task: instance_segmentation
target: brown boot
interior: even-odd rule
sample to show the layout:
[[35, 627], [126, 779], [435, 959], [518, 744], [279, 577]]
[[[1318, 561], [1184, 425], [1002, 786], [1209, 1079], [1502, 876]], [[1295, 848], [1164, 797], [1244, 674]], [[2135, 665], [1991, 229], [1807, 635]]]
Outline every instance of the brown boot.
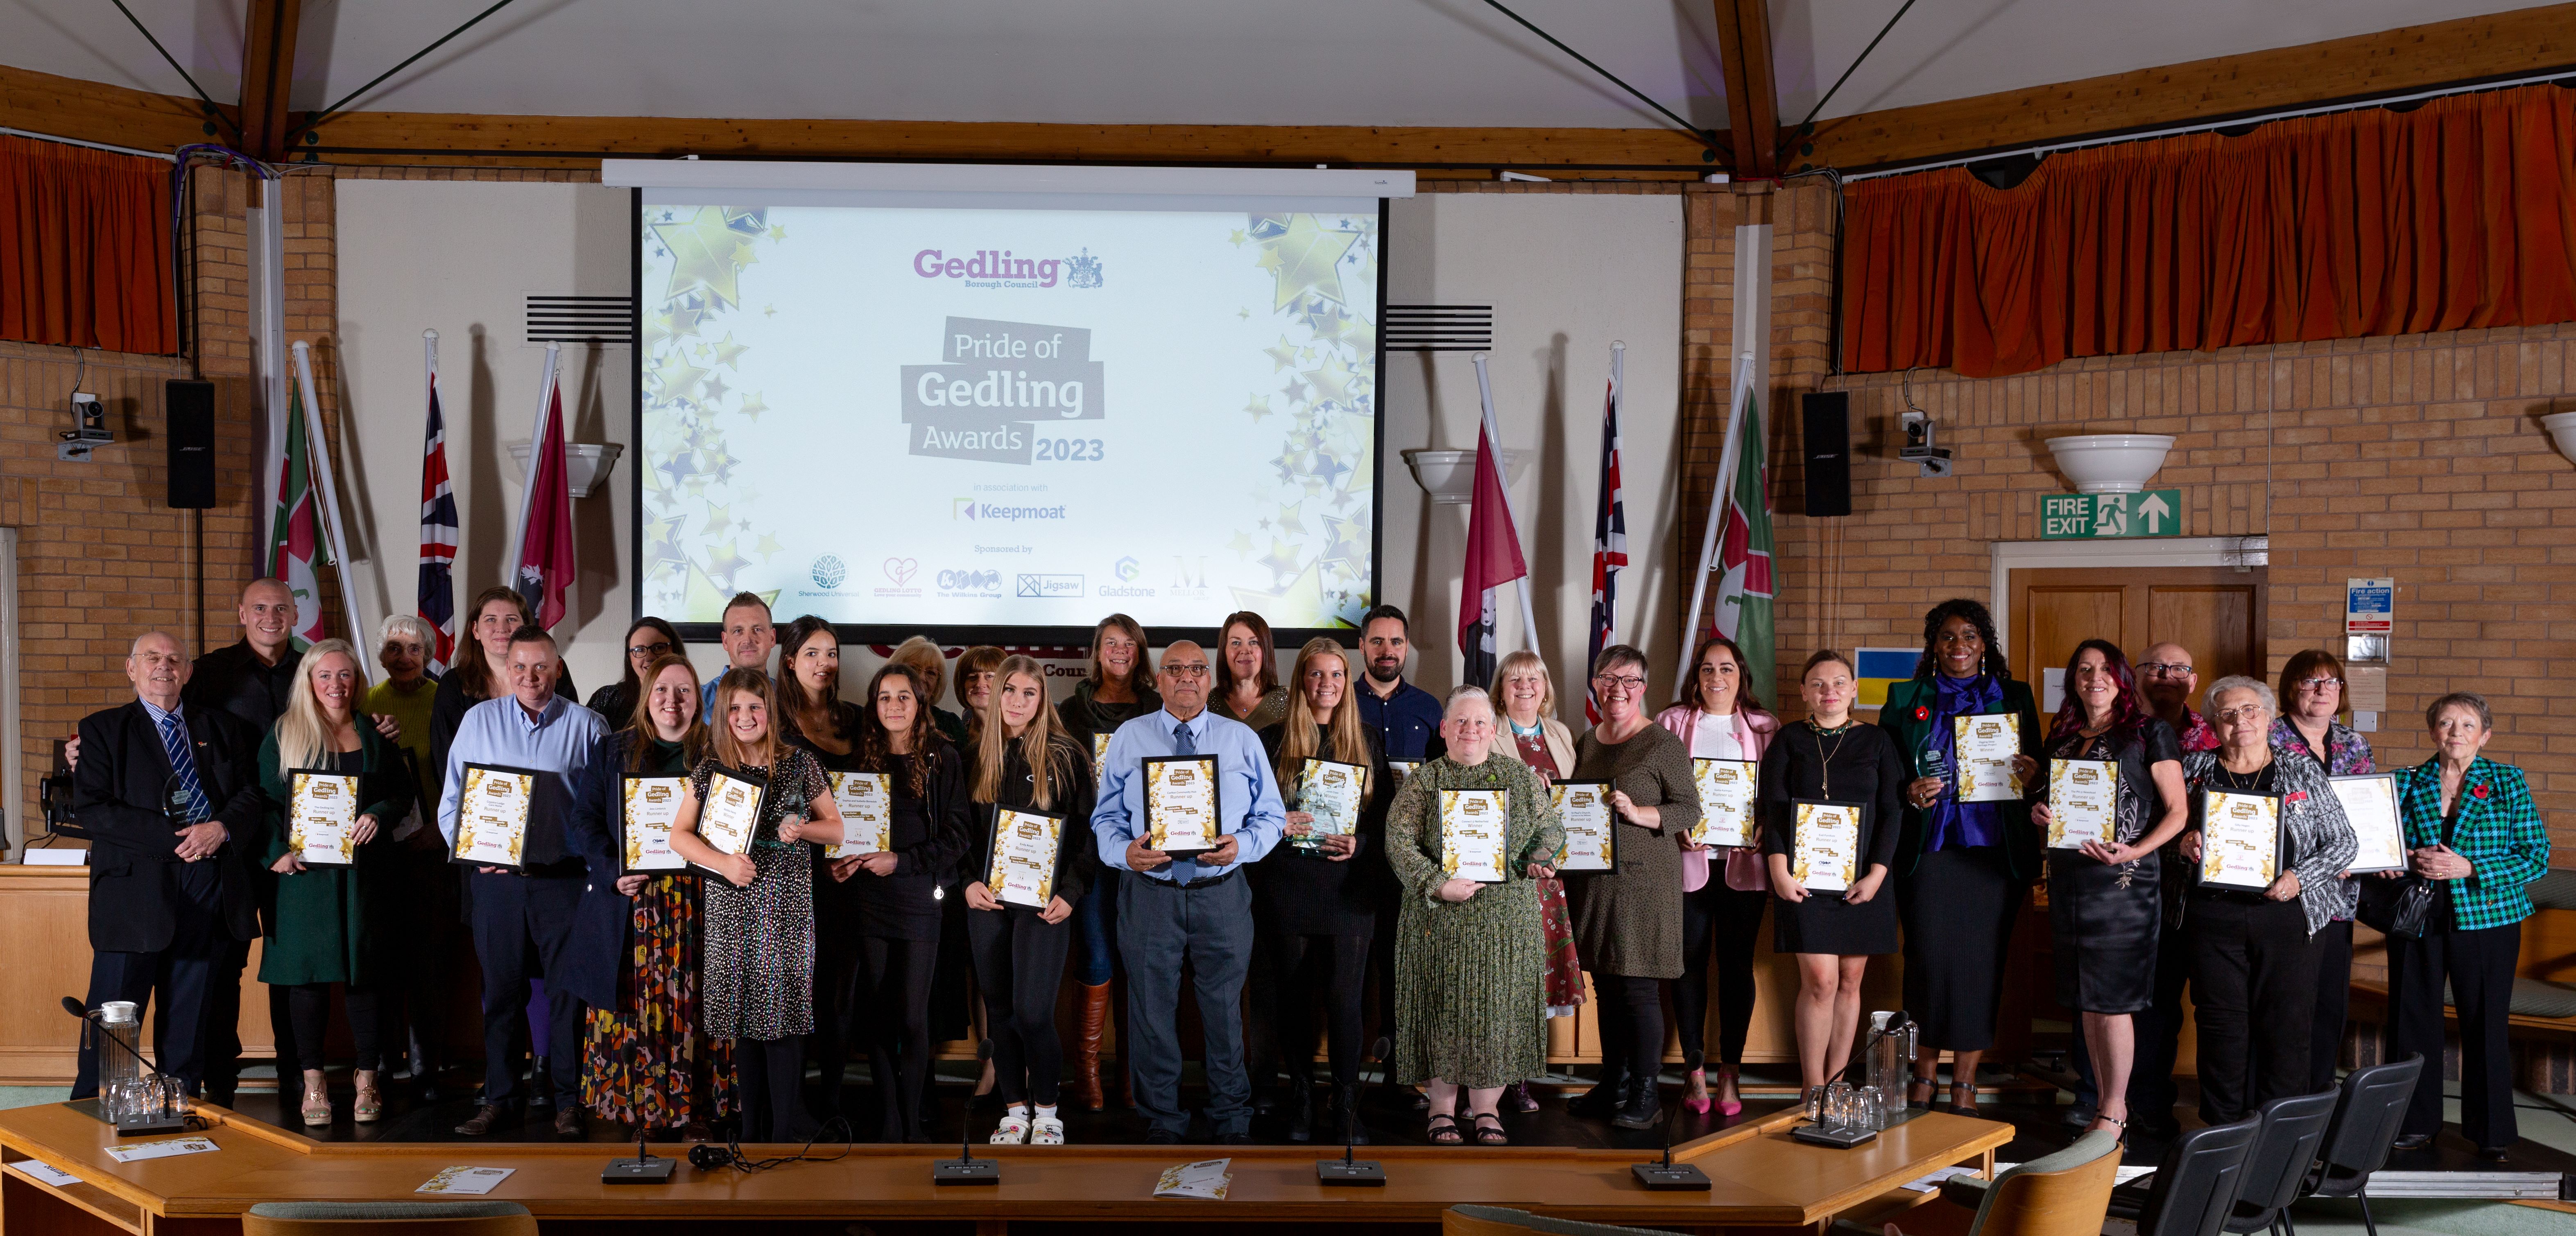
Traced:
[[1100, 1051], [1109, 1017], [1110, 989], [1108, 984], [1081, 986], [1080, 1020], [1072, 1074], [1064, 1085], [1074, 1105], [1092, 1110], [1103, 1110], [1106, 1104], [1100, 1073]]

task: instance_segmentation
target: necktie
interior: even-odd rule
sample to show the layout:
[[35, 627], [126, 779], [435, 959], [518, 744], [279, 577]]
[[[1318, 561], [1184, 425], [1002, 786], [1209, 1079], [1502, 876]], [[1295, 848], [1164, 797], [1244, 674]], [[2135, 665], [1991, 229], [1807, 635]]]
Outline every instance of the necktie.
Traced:
[[184, 795], [186, 821], [190, 823], [202, 822], [212, 816], [209, 801], [203, 790], [187, 730], [179, 717], [174, 713], [160, 719], [158, 726], [159, 735], [173, 775]]
[[[1179, 723], [1174, 726], [1173, 733], [1175, 754], [1181, 756], [1193, 756], [1197, 754], [1195, 739], [1187, 723]], [[1199, 864], [1190, 859], [1175, 859], [1168, 869], [1175, 882], [1184, 883], [1199, 877]]]

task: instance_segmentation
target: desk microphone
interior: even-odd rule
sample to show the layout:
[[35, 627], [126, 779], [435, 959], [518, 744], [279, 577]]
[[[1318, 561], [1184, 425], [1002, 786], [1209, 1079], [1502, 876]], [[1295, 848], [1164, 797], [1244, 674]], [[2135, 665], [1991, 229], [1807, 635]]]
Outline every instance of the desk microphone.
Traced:
[[[1342, 1137], [1345, 1147], [1345, 1158], [1340, 1161], [1317, 1161], [1316, 1169], [1320, 1186], [1383, 1186], [1387, 1183], [1382, 1164], [1376, 1161], [1353, 1161], [1353, 1151], [1358, 1109], [1367, 1090], [1365, 1083], [1355, 1088], [1350, 1102], [1342, 1115]], [[1371, 1053], [1381, 1064], [1382, 1076], [1391, 1075], [1391, 1039], [1382, 1036], [1372, 1044]]]
[[[166, 1076], [149, 1060], [117, 1036], [106, 1032], [103, 1027], [92, 1027], [97, 1015], [86, 1009], [78, 998], [67, 996], [60, 1002], [67, 1013], [84, 1023], [84, 1040], [111, 1044], [137, 1064], [143, 1076], [157, 1078]], [[101, 1118], [110, 1122], [120, 1136], [185, 1132], [187, 1118], [178, 1112], [155, 1117], [138, 1114], [110, 1115], [103, 1093], [98, 1100]]]
[[1641, 1186], [1651, 1191], [1709, 1191], [1712, 1187], [1711, 1181], [1699, 1167], [1687, 1163], [1677, 1164], [1672, 1161], [1673, 1128], [1683, 1105], [1675, 1102], [1668, 1112], [1663, 1132], [1663, 1154], [1660, 1162], [1634, 1164], [1631, 1169]]
[[647, 1184], [670, 1183], [679, 1160], [652, 1156], [647, 1145], [648, 1126], [639, 1120], [637, 1127], [636, 1155], [632, 1158], [611, 1159], [602, 1170], [601, 1180], [603, 1184]]
[[[961, 1153], [959, 1159], [935, 1161], [932, 1179], [935, 1185], [996, 1185], [1000, 1184], [999, 1161], [991, 1158], [979, 1161], [973, 1159], [971, 1153], [972, 1122], [968, 1122], [961, 1134]], [[977, 1055], [978, 1063], [991, 1060], [995, 1046], [989, 1037], [978, 1042]]]

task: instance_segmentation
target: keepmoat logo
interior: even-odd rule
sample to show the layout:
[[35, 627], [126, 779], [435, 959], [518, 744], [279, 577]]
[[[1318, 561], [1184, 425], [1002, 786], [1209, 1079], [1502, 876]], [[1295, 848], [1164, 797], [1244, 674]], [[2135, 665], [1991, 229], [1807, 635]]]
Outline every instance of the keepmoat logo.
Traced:
[[1034, 428], [1041, 422], [1105, 419], [1103, 401], [1104, 363], [1089, 358], [1089, 329], [958, 317], [945, 318], [941, 363], [900, 366], [902, 416], [911, 455], [1028, 465], [1035, 460]]
[[1007, 523], [1025, 521], [1063, 521], [1068, 517], [1066, 504], [1044, 505], [1006, 504], [966, 498], [953, 498], [952, 503], [952, 519]]

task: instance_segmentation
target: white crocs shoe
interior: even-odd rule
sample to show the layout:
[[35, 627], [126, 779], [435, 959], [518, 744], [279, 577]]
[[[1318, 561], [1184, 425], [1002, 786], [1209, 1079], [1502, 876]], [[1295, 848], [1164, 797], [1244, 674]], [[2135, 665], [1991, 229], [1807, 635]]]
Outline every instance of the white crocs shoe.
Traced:
[[1031, 1128], [1030, 1119], [1026, 1109], [1014, 1107], [1006, 1110], [997, 1127], [988, 1140], [991, 1145], [1016, 1145], [1026, 1143]]
[[1034, 1117], [1029, 1144], [1034, 1145], [1056, 1146], [1065, 1144], [1063, 1120], [1055, 1116], [1042, 1114]]

